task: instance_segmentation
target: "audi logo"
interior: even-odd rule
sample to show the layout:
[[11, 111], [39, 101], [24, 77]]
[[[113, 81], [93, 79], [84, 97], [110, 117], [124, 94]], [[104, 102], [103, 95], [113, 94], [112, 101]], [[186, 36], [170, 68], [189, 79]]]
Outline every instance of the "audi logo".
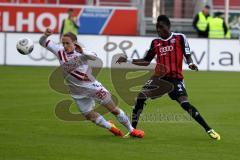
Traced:
[[169, 45], [171, 46], [160, 47], [159, 51], [161, 52], [159, 53], [165, 53], [171, 51], [173, 51], [173, 46]]

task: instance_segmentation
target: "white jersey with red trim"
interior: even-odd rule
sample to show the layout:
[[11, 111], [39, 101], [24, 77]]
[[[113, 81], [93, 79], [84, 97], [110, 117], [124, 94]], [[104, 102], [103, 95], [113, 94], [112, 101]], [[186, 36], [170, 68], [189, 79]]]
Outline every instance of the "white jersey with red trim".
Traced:
[[92, 72], [91, 68], [88, 64], [89, 57], [97, 58], [96, 54], [93, 52], [83, 49], [83, 53], [78, 53], [80, 52], [75, 51], [68, 53], [65, 52], [63, 46], [57, 44], [50, 40], [49, 39], [46, 43], [45, 48], [52, 52], [53, 53], [57, 56], [64, 73], [64, 77], [67, 82], [71, 83], [78, 86], [83, 86], [96, 81], [96, 80], [92, 74]]

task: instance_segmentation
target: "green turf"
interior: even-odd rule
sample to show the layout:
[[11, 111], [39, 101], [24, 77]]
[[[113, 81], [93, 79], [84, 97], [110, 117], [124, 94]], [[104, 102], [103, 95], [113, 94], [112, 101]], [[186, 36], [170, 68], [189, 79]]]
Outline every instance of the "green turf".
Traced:
[[[187, 160], [204, 160], [208, 159], [215, 160], [238, 160], [240, 156], [239, 149], [240, 151], [240, 109], [239, 105], [240, 95], [240, 74], [237, 72], [185, 72], [185, 80], [190, 98], [191, 102], [196, 106], [212, 127], [220, 133], [222, 138], [221, 141], [214, 141], [209, 138], [201, 127], [191, 120], [187, 119], [186, 115], [180, 107], [166, 96], [154, 101], [148, 101], [139, 128], [145, 129], [145, 139], [123, 139], [115, 137], [110, 134], [105, 130], [85, 121], [75, 122], [68, 122], [60, 120], [55, 116], [54, 111], [56, 103], [65, 98], [70, 98], [69, 96], [60, 94], [50, 89], [48, 85], [48, 78], [53, 69], [52, 67], [21, 67], [9, 66], [11, 67], [0, 66], [0, 160], [33, 160], [37, 159], [50, 160], [81, 160], [85, 159], [122, 160], [140, 160], [151, 159], [178, 160], [182, 159]], [[106, 69], [101, 72], [98, 79], [109, 89], [116, 95], [109, 77], [109, 70]], [[129, 115], [131, 110], [121, 99], [121, 106]], [[172, 115], [178, 115], [186, 118], [178, 120], [172, 119]], [[110, 114], [106, 114], [107, 119], [115, 119]]]

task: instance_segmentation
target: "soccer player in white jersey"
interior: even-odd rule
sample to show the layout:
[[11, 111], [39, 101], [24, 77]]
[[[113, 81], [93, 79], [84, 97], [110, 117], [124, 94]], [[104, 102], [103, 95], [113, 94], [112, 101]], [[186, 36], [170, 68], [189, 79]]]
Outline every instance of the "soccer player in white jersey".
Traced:
[[130, 133], [131, 136], [136, 137], [143, 138], [144, 134], [144, 131], [138, 130], [133, 128], [126, 114], [119, 108], [114, 103], [108, 90], [103, 87], [100, 82], [99, 82], [93, 77], [91, 73], [91, 69], [88, 64], [88, 60], [96, 60], [96, 54], [81, 47], [77, 42], [77, 37], [73, 34], [69, 32], [63, 35], [61, 40], [63, 45], [58, 45], [51, 40], [46, 40], [53, 33], [51, 29], [46, 29], [46, 30], [39, 40], [40, 45], [47, 49], [56, 55], [58, 59], [63, 70], [63, 74], [64, 78], [69, 85], [70, 94], [75, 101], [80, 111], [86, 118], [99, 126], [107, 129], [111, 132], [116, 136], [123, 136], [123, 133], [113, 123], [108, 121], [101, 115], [93, 110], [95, 100], [99, 102], [108, 109], [111, 113], [115, 115], [118, 121], [126, 127]]

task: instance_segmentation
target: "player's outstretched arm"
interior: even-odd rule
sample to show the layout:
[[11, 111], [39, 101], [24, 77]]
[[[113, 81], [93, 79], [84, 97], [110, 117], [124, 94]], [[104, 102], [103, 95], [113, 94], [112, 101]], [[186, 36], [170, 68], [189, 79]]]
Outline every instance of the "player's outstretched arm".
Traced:
[[88, 60], [92, 60], [93, 61], [97, 59], [97, 54], [93, 52], [82, 48], [80, 44], [77, 42], [75, 42], [75, 50], [83, 55], [84, 55], [84, 57]]
[[140, 66], [147, 66], [151, 63], [150, 62], [143, 59], [132, 59], [132, 64], [134, 64]]
[[52, 40], [47, 40], [48, 37], [53, 34], [53, 31], [51, 29], [47, 28], [46, 30], [40, 38], [39, 41], [40, 45], [48, 50], [57, 56], [58, 54], [59, 49], [60, 49], [59, 45], [55, 44]]
[[41, 46], [45, 47], [46, 42], [48, 37], [53, 34], [53, 31], [51, 29], [47, 28], [46, 30], [41, 37], [40, 36], [39, 42]]
[[83, 51], [83, 53], [82, 53], [88, 60], [92, 60], [93, 61], [97, 59], [97, 57], [96, 53], [89, 51]]
[[198, 67], [194, 64], [190, 54], [189, 54], [185, 56], [186, 58], [187, 63], [190, 69], [193, 70], [198, 71]]
[[119, 64], [128, 62], [134, 64], [134, 65], [143, 66], [147, 66], [151, 63], [147, 61], [146, 61], [143, 59], [128, 59], [127, 57], [121, 56], [121, 58], [120, 56], [116, 62], [116, 63], [120, 63]]

